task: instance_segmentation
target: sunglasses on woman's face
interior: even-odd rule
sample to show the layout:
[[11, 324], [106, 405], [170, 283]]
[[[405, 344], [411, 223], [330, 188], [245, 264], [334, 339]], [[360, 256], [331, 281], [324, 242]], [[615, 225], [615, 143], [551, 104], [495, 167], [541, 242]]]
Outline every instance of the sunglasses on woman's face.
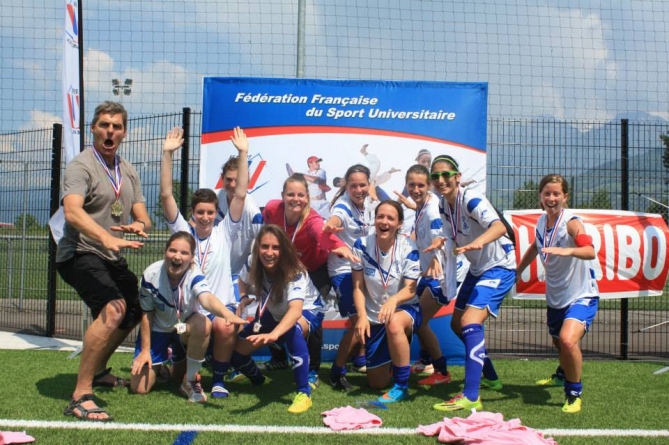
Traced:
[[441, 178], [445, 179], [445, 180], [449, 179], [459, 173], [458, 171], [454, 171], [446, 170], [444, 171], [431, 173], [430, 176], [431, 180], [435, 181], [440, 179]]

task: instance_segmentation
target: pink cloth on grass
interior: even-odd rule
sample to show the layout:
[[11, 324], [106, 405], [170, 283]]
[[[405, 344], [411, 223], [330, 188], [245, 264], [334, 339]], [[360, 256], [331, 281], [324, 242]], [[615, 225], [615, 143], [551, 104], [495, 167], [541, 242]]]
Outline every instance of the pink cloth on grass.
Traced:
[[456, 417], [452, 418], [446, 418], [441, 422], [430, 425], [417, 427], [417, 432], [427, 436], [437, 436], [440, 443], [460, 443], [464, 445], [558, 445], [552, 438], [547, 438], [539, 431], [522, 425], [519, 419], [513, 419], [509, 421], [503, 421], [503, 414], [486, 412], [475, 412], [465, 419]]
[[363, 408], [354, 408], [350, 406], [337, 408], [321, 413], [324, 417], [322, 422], [327, 426], [336, 431], [347, 430], [364, 429], [378, 427], [382, 426], [382, 420], [377, 416], [368, 412]]
[[36, 441], [33, 437], [28, 435], [23, 432], [4, 432], [0, 431], [0, 445], [18, 444], [29, 443]]

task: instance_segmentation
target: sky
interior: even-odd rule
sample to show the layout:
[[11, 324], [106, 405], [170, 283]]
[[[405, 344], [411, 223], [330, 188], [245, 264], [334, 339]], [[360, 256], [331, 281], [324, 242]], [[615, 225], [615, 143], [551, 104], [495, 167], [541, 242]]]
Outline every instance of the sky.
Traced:
[[[634, 119], [668, 118], [668, 83], [669, 1], [550, 1], [502, 0], [488, 1], [306, 0], [304, 62], [306, 78], [456, 81], [484, 81], [489, 83], [489, 118], [551, 118], [573, 120], [605, 121], [622, 117]], [[86, 120], [90, 120], [93, 107], [102, 100], [113, 99], [111, 79], [133, 78], [132, 95], [121, 98], [132, 116], [179, 111], [183, 106], [201, 110], [202, 76], [296, 77], [298, 0], [247, 0], [237, 3], [212, 0], [150, 1], [105, 1], [83, 0]], [[61, 58], [65, 0], [12, 2], [0, 0], [4, 10], [0, 20], [1, 133], [48, 127], [61, 119]], [[0, 139], [0, 153], [16, 149], [5, 136]]]

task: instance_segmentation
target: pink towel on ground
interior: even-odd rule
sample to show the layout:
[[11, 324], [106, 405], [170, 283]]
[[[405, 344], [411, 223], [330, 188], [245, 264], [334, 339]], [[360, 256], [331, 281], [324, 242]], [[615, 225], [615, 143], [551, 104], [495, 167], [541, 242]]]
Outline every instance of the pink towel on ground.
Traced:
[[6, 432], [0, 431], [0, 445], [19, 444], [30, 443], [36, 441], [33, 437], [28, 435], [23, 432]]
[[437, 436], [440, 443], [460, 443], [465, 445], [558, 445], [552, 438], [547, 438], [539, 431], [522, 425], [519, 419], [513, 419], [509, 421], [503, 421], [503, 414], [486, 412], [474, 412], [467, 418], [446, 418], [441, 422], [430, 425], [417, 427], [417, 432], [427, 436]]
[[321, 413], [324, 417], [322, 422], [327, 426], [336, 431], [347, 430], [364, 429], [378, 427], [382, 426], [382, 420], [377, 416], [368, 412], [363, 408], [354, 408], [350, 406], [337, 408]]

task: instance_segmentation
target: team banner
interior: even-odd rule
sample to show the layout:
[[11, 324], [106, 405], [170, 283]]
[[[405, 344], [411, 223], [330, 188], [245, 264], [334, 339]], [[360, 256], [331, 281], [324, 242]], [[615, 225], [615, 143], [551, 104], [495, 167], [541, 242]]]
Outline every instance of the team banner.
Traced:
[[79, 51], [78, 20], [78, 2], [74, 0], [67, 0], [65, 4], [65, 15], [63, 41], [62, 80], [63, 112], [63, 127], [65, 159], [68, 164], [80, 151], [80, 112], [79, 79]]
[[[662, 295], [669, 271], [667, 265], [667, 252], [669, 248], [669, 230], [661, 215], [611, 210], [571, 210], [582, 219], [586, 231], [592, 238], [597, 257], [593, 262], [601, 298], [606, 299]], [[505, 217], [512, 223], [516, 236], [516, 252], [518, 263], [534, 239], [536, 223], [542, 212], [538, 210], [504, 211]], [[538, 257], [521, 275], [517, 283], [515, 298], [545, 298], [544, 270], [543, 266]]]
[[403, 189], [405, 169], [418, 162], [419, 154], [449, 154], [460, 162], [464, 180], [473, 181], [471, 186], [485, 192], [487, 83], [352, 81], [300, 79], [236, 78], [204, 77], [203, 119], [199, 186], [215, 189], [221, 188], [221, 166], [236, 151], [229, 141], [233, 126], [241, 126], [250, 138], [250, 191], [259, 205], [263, 206], [268, 200], [279, 198], [284, 180], [294, 172], [306, 174], [308, 180], [322, 178], [310, 192], [313, 207], [326, 216], [328, 203], [334, 196], [348, 167], [354, 164], [364, 164], [370, 168], [375, 189], [380, 199], [395, 198], [393, 191]]

